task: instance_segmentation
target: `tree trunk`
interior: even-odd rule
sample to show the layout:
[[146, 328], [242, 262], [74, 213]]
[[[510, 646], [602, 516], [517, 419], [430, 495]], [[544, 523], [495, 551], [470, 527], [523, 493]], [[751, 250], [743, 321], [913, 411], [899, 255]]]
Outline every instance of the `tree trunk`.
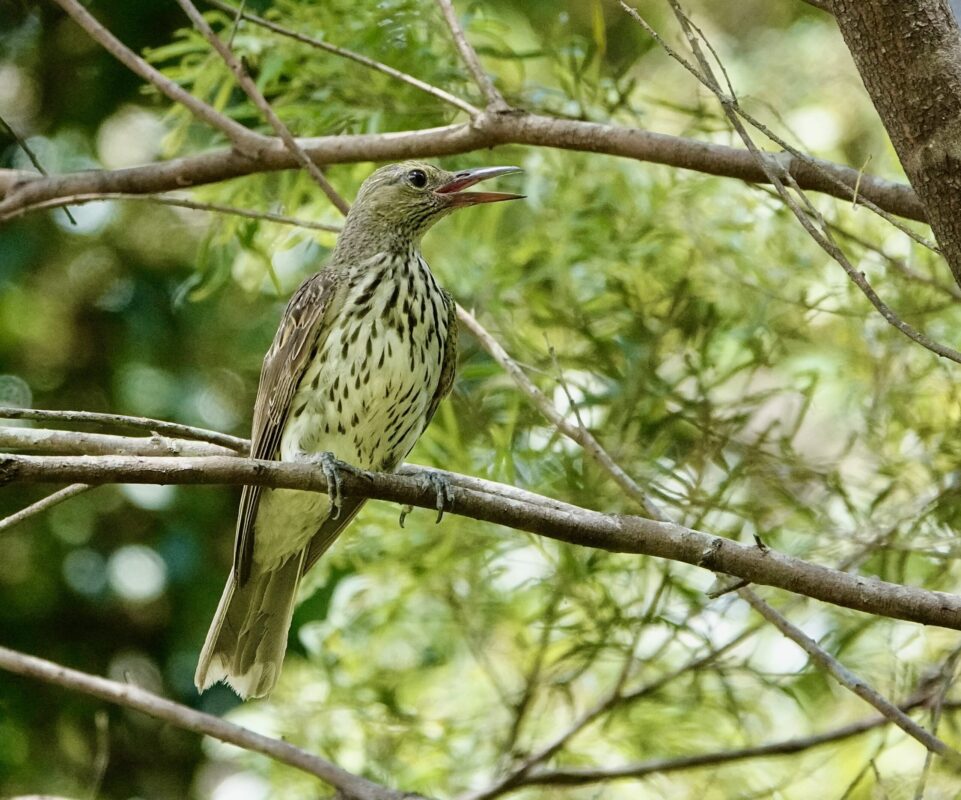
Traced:
[[961, 285], [961, 32], [947, 0], [833, 0], [832, 6], [837, 23], [907, 175], [927, 211], [928, 220], [957, 282]]

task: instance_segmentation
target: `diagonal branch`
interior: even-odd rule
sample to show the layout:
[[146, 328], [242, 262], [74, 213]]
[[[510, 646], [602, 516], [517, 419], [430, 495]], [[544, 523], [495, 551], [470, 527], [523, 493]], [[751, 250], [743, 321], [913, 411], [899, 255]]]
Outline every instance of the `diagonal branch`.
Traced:
[[487, 101], [488, 109], [495, 112], [503, 112], [511, 109], [494, 85], [489, 75], [485, 72], [476, 52], [468, 40], [457, 18], [456, 12], [450, 0], [436, 0], [450, 30], [456, 46], [462, 58], [471, 74]]
[[[872, 614], [961, 630], [961, 597], [853, 575], [770, 550], [749, 546], [679, 525], [635, 516], [609, 515], [479, 479], [454, 475], [453, 499], [456, 514], [587, 547], [666, 558], [734, 576], [748, 582], [774, 586], [823, 601]], [[250, 460], [233, 457], [185, 458], [106, 456], [77, 457], [0, 455], [0, 485], [13, 482], [66, 483], [246, 484], [325, 492], [326, 482], [321, 471], [305, 464]], [[344, 494], [387, 500], [432, 509], [436, 507], [435, 492], [427, 482], [412, 476], [369, 472], [353, 468], [342, 480]]]
[[773, 625], [785, 636], [800, 646], [817, 665], [829, 674], [840, 684], [873, 706], [885, 717], [923, 745], [931, 752], [941, 756], [955, 766], [961, 765], [961, 753], [950, 747], [946, 743], [914, 721], [905, 713], [831, 656], [801, 630], [787, 620], [759, 597], [749, 588], [742, 588], [737, 593], [747, 602], [766, 620]]
[[[35, 169], [46, 178], [49, 174], [42, 164], [38, 157], [29, 144], [17, 131], [14, 127], [0, 115], [0, 127], [5, 128], [9, 135], [13, 138], [17, 145], [25, 154]], [[77, 221], [69, 209], [65, 207], [64, 212], [70, 223], [76, 227]]]
[[134, 709], [182, 729], [209, 736], [253, 752], [259, 753], [312, 775], [336, 788], [342, 797], [354, 800], [405, 800], [421, 796], [386, 787], [349, 772], [330, 762], [281, 740], [268, 737], [222, 719], [187, 707], [130, 684], [124, 684], [68, 668], [49, 661], [0, 647], [0, 669], [84, 693], [108, 702]]
[[457, 310], [459, 320], [475, 337], [481, 345], [501, 366], [531, 403], [564, 435], [579, 445], [608, 472], [621, 489], [644, 509], [645, 513], [653, 519], [665, 519], [664, 514], [637, 483], [613, 459], [591, 433], [582, 427], [573, 425], [561, 415], [548, 398], [527, 376], [516, 362], [470, 312], [458, 305]]
[[271, 106], [249, 75], [241, 62], [213, 31], [200, 13], [190, 0], [176, 0], [197, 28], [221, 57], [234, 75], [238, 84], [265, 117], [298, 163], [303, 167], [318, 185], [334, 206], [345, 215], [349, 212], [349, 205], [336, 191], [318, 167], [303, 150], [291, 132], [273, 110]]
[[[842, 267], [852, 281], [887, 322], [911, 340], [939, 356], [961, 364], [961, 352], [934, 340], [899, 317], [893, 309], [884, 302], [869, 283], [864, 273], [853, 266], [831, 236], [819, 212], [805, 198], [789, 173], [785, 173], [759, 150], [740, 119], [735, 99], [724, 94], [715, 77], [709, 63], [702, 53], [697, 40], [689, 26], [686, 17], [673, 0], [669, 0], [694, 52], [699, 68], [689, 63], [662, 38], [636, 11], [621, 0], [621, 6], [672, 58], [680, 63], [717, 97], [727, 118], [783, 201], [815, 242]], [[797, 189], [805, 205], [804, 210], [786, 188], [785, 183]], [[809, 214], [817, 220], [817, 224], [809, 218]]]
[[200, 120], [225, 134], [237, 151], [250, 158], [256, 158], [267, 142], [267, 138], [241, 125], [192, 95], [160, 72], [123, 44], [76, 0], [53, 0], [97, 42], [134, 73], [154, 86], [171, 100], [184, 106]]
[[206, 4], [288, 38], [352, 61], [414, 87], [436, 98], [473, 116], [480, 114], [481, 110], [458, 97], [402, 71], [358, 53], [290, 29], [254, 14], [241, 7], [234, 6], [221, 0], [205, 0]]
[[87, 491], [93, 487], [86, 484], [78, 483], [65, 487], [22, 509], [0, 520], [0, 534], [10, 529], [26, 519], [40, 514], [61, 503]]

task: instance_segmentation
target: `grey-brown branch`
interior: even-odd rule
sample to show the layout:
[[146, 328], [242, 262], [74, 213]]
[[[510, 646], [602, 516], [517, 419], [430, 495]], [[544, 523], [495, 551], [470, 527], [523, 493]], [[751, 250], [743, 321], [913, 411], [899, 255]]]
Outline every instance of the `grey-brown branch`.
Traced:
[[[510, 143], [601, 153], [757, 183], [767, 183], [766, 175], [749, 150], [638, 129], [556, 118], [515, 111], [510, 114], [483, 113], [466, 123], [399, 133], [328, 136], [297, 139], [299, 145], [318, 166], [365, 161], [387, 161], [461, 154]], [[90, 193], [150, 194], [212, 183], [250, 174], [297, 168], [297, 161], [279, 138], [266, 138], [267, 144], [252, 158], [228, 148], [123, 170], [96, 170], [44, 177], [9, 171], [0, 171], [0, 221], [37, 205], [49, 206], [52, 200]], [[816, 159], [809, 163], [785, 154], [770, 154], [771, 163], [790, 174], [799, 186], [851, 201], [857, 193], [888, 212], [919, 221], [926, 219], [924, 209], [910, 186], [861, 173], [856, 169]], [[845, 189], [833, 181], [840, 180]]]
[[[759, 584], [777, 587], [833, 604], [882, 616], [961, 630], [961, 600], [959, 596], [867, 578], [812, 563], [771, 550], [743, 544], [672, 523], [592, 511], [510, 487], [453, 474], [454, 513], [573, 544], [612, 551], [653, 556], [683, 562]], [[304, 464], [259, 461], [226, 456], [190, 458], [177, 457], [0, 455], [0, 485], [16, 482], [35, 483], [59, 483], [248, 484], [326, 492], [326, 482], [321, 471]], [[434, 490], [412, 476], [355, 471], [343, 477], [343, 493], [433, 509], [436, 505]]]

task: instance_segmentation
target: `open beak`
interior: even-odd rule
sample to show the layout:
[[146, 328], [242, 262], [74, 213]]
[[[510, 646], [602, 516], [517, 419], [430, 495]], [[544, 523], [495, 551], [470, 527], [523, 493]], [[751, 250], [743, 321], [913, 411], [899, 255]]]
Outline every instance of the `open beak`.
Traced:
[[504, 175], [522, 172], [521, 168], [514, 166], [500, 166], [498, 167], [485, 167], [465, 170], [457, 172], [451, 181], [437, 188], [435, 192], [442, 195], [449, 195], [448, 199], [452, 206], [458, 207], [517, 199], [522, 199], [524, 195], [494, 192], [467, 192], [461, 191], [482, 181]]

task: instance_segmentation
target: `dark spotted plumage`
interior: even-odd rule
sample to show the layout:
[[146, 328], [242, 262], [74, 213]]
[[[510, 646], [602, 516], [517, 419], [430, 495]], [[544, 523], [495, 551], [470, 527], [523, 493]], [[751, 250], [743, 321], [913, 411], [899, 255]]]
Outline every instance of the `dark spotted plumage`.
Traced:
[[[410, 162], [379, 169], [364, 182], [328, 266], [305, 281], [292, 296], [264, 362], [253, 416], [251, 456], [258, 459], [316, 460], [323, 452], [362, 468], [393, 471], [404, 460], [452, 387], [456, 358], [456, 318], [453, 298], [439, 286], [419, 252], [420, 238], [435, 222], [458, 207], [517, 197], [512, 195], [460, 191], [481, 180], [518, 169], [496, 168], [451, 173], [429, 165]], [[243, 697], [268, 694], [278, 678], [299, 581], [363, 505], [363, 498], [347, 498], [335, 516], [327, 494], [245, 487], [241, 495], [233, 568], [200, 657], [195, 680], [200, 690], [224, 679]]]

